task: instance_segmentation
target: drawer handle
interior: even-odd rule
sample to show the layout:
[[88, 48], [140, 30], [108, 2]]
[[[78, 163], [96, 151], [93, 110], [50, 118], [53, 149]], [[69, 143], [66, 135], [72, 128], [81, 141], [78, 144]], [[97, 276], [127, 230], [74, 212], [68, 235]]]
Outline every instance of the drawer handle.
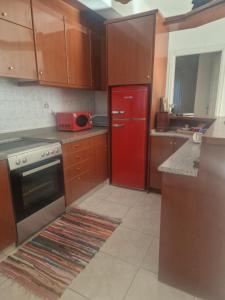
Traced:
[[76, 178], [79, 180], [81, 180], [81, 177]]
[[146, 76], [148, 80], [149, 78], [150, 80], [150, 75], [149, 74]]
[[39, 74], [41, 77], [43, 75], [43, 71], [40, 71]]
[[8, 69], [10, 70], [14, 70], [14, 67], [13, 66], [9, 66]]
[[6, 12], [2, 12], [2, 16], [5, 17], [7, 16], [7, 13]]

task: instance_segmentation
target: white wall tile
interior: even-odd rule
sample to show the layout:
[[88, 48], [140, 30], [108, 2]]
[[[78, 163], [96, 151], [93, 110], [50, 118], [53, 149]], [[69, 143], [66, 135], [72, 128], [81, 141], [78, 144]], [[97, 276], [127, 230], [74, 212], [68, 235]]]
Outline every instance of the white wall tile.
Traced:
[[[90, 91], [83, 91], [71, 89], [35, 86], [19, 87], [16, 80], [10, 79], [0, 78], [0, 132], [7, 132], [38, 128], [55, 126], [55, 115], [51, 112], [72, 111], [90, 111], [94, 112], [94, 92]], [[44, 105], [47, 104], [47, 109]]]

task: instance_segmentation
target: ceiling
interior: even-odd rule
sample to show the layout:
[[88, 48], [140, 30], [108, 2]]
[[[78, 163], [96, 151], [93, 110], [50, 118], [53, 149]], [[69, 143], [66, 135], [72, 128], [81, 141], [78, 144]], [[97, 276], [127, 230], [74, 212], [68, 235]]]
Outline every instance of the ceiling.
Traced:
[[133, 0], [129, 3], [124, 5], [114, 0], [78, 0], [83, 4], [94, 10], [105, 18], [107, 19], [111, 19], [116, 17], [129, 15], [146, 11], [154, 9], [159, 9], [165, 17], [186, 13], [192, 9], [192, 0]]

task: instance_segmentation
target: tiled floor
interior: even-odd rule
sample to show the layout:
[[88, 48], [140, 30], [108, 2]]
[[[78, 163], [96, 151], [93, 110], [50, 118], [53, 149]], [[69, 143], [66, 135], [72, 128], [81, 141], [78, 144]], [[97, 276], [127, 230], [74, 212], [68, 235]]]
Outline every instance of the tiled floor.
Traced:
[[[160, 196], [155, 194], [151, 194], [114, 187], [107, 184], [84, 198], [78, 205], [79, 207], [110, 216], [121, 218], [123, 222], [106, 242], [101, 249], [101, 250], [83, 271], [77, 276], [61, 298], [61, 300], [194, 300], [194, 297], [168, 286], [158, 282], [157, 278], [158, 268], [159, 244], [160, 210]], [[31, 295], [12, 281], [0, 276], [0, 300], [37, 300], [38, 298]], [[0, 260], [8, 254], [12, 252], [14, 248], [10, 248], [0, 254]]]

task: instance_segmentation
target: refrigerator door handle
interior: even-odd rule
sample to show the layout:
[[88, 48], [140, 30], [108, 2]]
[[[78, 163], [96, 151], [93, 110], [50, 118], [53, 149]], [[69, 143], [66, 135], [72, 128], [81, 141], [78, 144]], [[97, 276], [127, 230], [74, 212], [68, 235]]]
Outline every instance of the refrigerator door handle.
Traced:
[[120, 112], [118, 111], [112, 111], [112, 114], [120, 114]]
[[119, 114], [125, 114], [125, 111], [119, 111]]
[[131, 96], [124, 96], [123, 99], [127, 100], [131, 100], [135, 97]]
[[117, 128], [121, 128], [125, 127], [125, 124], [113, 124], [112, 127]]

